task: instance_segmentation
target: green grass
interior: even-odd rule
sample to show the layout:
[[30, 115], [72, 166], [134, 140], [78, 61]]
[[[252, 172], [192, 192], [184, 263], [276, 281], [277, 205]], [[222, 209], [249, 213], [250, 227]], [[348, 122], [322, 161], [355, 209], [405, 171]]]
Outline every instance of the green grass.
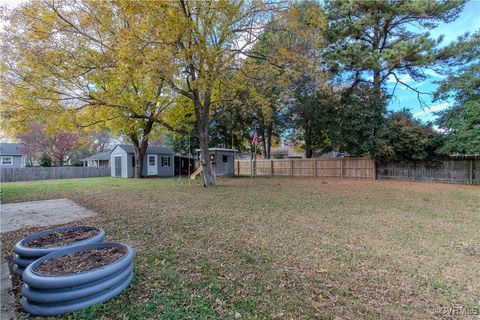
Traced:
[[[205, 189], [185, 179], [129, 179], [97, 178], [88, 179], [6, 183], [2, 185], [3, 202], [12, 202], [66, 197], [97, 212], [98, 216], [75, 223], [96, 225], [107, 230], [107, 240], [126, 242], [136, 249], [134, 280], [124, 293], [108, 302], [64, 317], [71, 319], [255, 319], [278, 318], [310, 319], [359, 318], [365, 319], [390, 318], [426, 319], [435, 317], [435, 310], [453, 303], [468, 306], [479, 296], [478, 271], [480, 240], [480, 188], [468, 186], [386, 181], [351, 181], [287, 178], [219, 179], [219, 187]], [[27, 234], [40, 229], [34, 228], [1, 235], [6, 254], [10, 258], [13, 244]], [[19, 299], [21, 281], [14, 276], [15, 291]]]

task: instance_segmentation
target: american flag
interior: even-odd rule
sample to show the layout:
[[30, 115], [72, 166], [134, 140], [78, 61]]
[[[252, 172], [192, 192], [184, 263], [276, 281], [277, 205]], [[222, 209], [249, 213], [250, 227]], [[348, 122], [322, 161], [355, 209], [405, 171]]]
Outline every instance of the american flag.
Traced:
[[252, 138], [252, 143], [253, 145], [257, 145], [258, 143], [258, 139], [257, 132], [255, 131]]

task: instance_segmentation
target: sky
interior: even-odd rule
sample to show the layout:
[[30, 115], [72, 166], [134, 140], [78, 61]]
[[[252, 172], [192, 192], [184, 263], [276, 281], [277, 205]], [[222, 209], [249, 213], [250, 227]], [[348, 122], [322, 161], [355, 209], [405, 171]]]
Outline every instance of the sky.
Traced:
[[[451, 105], [453, 101], [441, 101], [433, 102], [430, 95], [421, 95], [425, 105], [422, 105], [418, 100], [416, 92], [405, 88], [405, 87], [398, 83], [395, 93], [395, 97], [391, 99], [387, 109], [397, 111], [405, 108], [411, 111], [415, 117], [425, 121], [433, 121], [435, 118], [434, 112], [443, 110]], [[470, 0], [465, 6], [458, 18], [454, 22], [447, 24], [440, 24], [434, 29], [430, 31], [432, 37], [436, 39], [441, 35], [445, 37], [442, 43], [443, 46], [449, 44], [459, 36], [467, 32], [472, 33], [480, 29], [480, 0]], [[409, 85], [416, 88], [422, 92], [433, 93], [437, 85], [433, 82], [442, 80], [442, 76], [437, 73], [433, 70], [425, 70], [425, 73], [429, 75], [427, 79], [421, 82], [417, 82], [406, 74], [399, 78]], [[5, 5], [12, 9], [26, 0], [0, 0], [0, 5]], [[393, 90], [395, 83], [394, 79], [389, 79], [385, 85], [390, 94]]]
[[[432, 102], [430, 95], [421, 95], [428, 108], [426, 108], [419, 103], [416, 92], [407, 89], [398, 83], [395, 93], [395, 97], [390, 102], [388, 106], [389, 110], [399, 110], [406, 108], [412, 112], [415, 117], [425, 121], [433, 121], [435, 118], [434, 112], [440, 111], [449, 107], [453, 101], [442, 101]], [[470, 0], [465, 6], [458, 19], [451, 23], [447, 24], [440, 24], [434, 29], [430, 31], [432, 38], [437, 38], [441, 35], [444, 35], [443, 46], [457, 39], [457, 37], [467, 32], [472, 33], [480, 29], [480, 0]], [[437, 85], [433, 82], [442, 80], [442, 76], [437, 73], [433, 70], [425, 70], [429, 77], [424, 82], [417, 82], [407, 75], [401, 80], [423, 92], [433, 93]], [[391, 78], [387, 83], [387, 89], [392, 92], [395, 82]]]

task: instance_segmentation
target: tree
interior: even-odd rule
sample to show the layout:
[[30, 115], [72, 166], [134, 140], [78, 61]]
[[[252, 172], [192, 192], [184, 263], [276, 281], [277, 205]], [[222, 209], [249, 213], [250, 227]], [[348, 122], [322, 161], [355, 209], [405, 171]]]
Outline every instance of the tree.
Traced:
[[439, 63], [441, 68], [437, 71], [450, 70], [450, 73], [445, 80], [441, 81], [439, 86], [435, 94], [436, 101], [443, 100], [447, 100], [453, 98], [455, 102], [452, 107], [439, 113], [439, 117], [436, 122], [439, 127], [445, 131], [446, 140], [441, 150], [447, 154], [457, 153], [466, 154], [480, 154], [480, 37], [480, 30], [472, 35], [467, 35], [462, 37], [456, 42], [443, 49], [441, 53], [442, 58]]
[[164, 81], [178, 71], [171, 62], [174, 56], [166, 42], [174, 42], [178, 35], [166, 19], [169, 4], [165, 2], [135, 2], [125, 1], [109, 2], [37, 1], [27, 3], [16, 9], [8, 17], [10, 24], [2, 35], [2, 86], [6, 95], [2, 97], [1, 106], [5, 121], [17, 131], [25, 131], [26, 124], [37, 120], [48, 124], [49, 129], [100, 126], [118, 134], [127, 136], [134, 147], [135, 157], [135, 177], [141, 177], [144, 156], [148, 145], [148, 140], [156, 125], [168, 126], [163, 119], [163, 112], [168, 109], [175, 97]]
[[39, 160], [39, 165], [42, 167], [51, 167], [52, 165], [52, 161], [51, 157], [46, 154], [42, 154]]
[[23, 149], [28, 150], [32, 155], [41, 154], [46, 155], [53, 161], [55, 165], [62, 166], [69, 161], [79, 145], [79, 138], [77, 134], [60, 130], [56, 130], [52, 132], [48, 132], [45, 130], [45, 126], [35, 123], [30, 125], [25, 133], [19, 133], [17, 137], [22, 141]]
[[322, 89], [326, 82], [325, 66], [322, 59], [326, 19], [319, 5], [312, 1], [301, 1], [280, 12], [269, 22], [248, 55], [253, 57], [246, 59], [238, 73], [236, 83], [240, 83], [239, 98], [242, 102], [242, 109], [251, 115], [253, 127], [259, 132], [265, 158], [269, 158], [272, 138], [279, 135], [280, 128], [284, 123], [287, 115], [291, 121], [288, 127], [299, 126], [299, 137], [304, 143], [307, 157], [311, 157], [312, 144], [316, 139], [320, 106], [316, 101], [317, 95]]
[[441, 144], [442, 140], [440, 135], [432, 128], [431, 124], [423, 125], [420, 121], [413, 118], [411, 113], [407, 110], [390, 113], [385, 123], [379, 131], [377, 135], [377, 149], [373, 155], [378, 162], [394, 162], [402, 165], [413, 164], [423, 161], [434, 161], [438, 155], [437, 151]]
[[372, 84], [361, 83], [355, 86], [335, 87], [331, 96], [330, 94], [330, 102], [326, 102], [324, 117], [324, 121], [328, 139], [332, 149], [343, 151], [355, 156], [370, 156], [375, 153], [376, 145], [375, 146], [377, 132], [385, 121], [386, 111], [386, 104], [387, 96], [383, 92], [379, 99], [375, 94]]
[[175, 77], [170, 79], [169, 83], [172, 89], [192, 102], [195, 114], [196, 128], [196, 136], [199, 142], [201, 153], [200, 162], [203, 168], [204, 187], [214, 185], [215, 181], [210, 164], [209, 147], [209, 129], [211, 117], [219, 103], [219, 94], [223, 89], [223, 82], [230, 74], [238, 58], [256, 39], [257, 34], [263, 27], [267, 14], [265, 5], [259, 2], [227, 1], [188, 1], [181, 0], [171, 4], [173, 17], [170, 21], [174, 21], [176, 29], [180, 31], [180, 36], [172, 45], [176, 52], [174, 61], [181, 72]]
[[380, 98], [382, 86], [389, 77], [409, 89], [417, 92], [419, 99], [422, 92], [402, 80], [401, 75], [407, 75], [418, 81], [425, 77], [421, 68], [432, 64], [437, 59], [436, 46], [442, 39], [435, 40], [431, 39], [428, 32], [417, 32], [418, 29], [410, 26], [418, 26], [430, 31], [441, 22], [448, 23], [457, 18], [465, 1], [410, 1], [388, 0], [356, 1], [328, 0], [326, 4], [326, 9], [329, 19], [330, 38], [332, 43], [332, 50], [328, 55], [331, 62], [338, 68], [351, 74], [348, 82], [354, 84], [361, 82], [368, 82], [372, 84], [376, 96]]

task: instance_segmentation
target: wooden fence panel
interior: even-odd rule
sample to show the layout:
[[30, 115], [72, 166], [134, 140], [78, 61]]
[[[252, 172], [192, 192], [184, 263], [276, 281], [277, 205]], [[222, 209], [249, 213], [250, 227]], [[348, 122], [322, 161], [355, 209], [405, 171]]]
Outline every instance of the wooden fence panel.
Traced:
[[[373, 179], [375, 167], [373, 160], [368, 158], [331, 158], [313, 158], [311, 159], [286, 159], [256, 160], [256, 176], [284, 176], [307, 177], [317, 177], [360, 178]], [[253, 163], [249, 160], [237, 160], [235, 165], [236, 169], [236, 175], [241, 176], [250, 176], [252, 173], [252, 168]]]
[[[397, 167], [393, 165], [385, 165], [376, 167], [374, 160], [367, 158], [315, 158], [311, 159], [286, 159], [256, 160], [256, 176], [284, 176], [307, 177], [328, 177], [362, 179], [383, 179], [406, 180], [433, 181], [453, 183], [474, 184], [480, 184], [480, 160], [451, 160], [445, 161], [437, 168], [432, 169], [421, 165], [414, 167]], [[239, 176], [252, 176], [252, 162], [249, 160], [237, 160], [235, 165], [236, 169], [235, 173]]]
[[393, 165], [382, 165], [377, 168], [377, 179], [407, 180], [454, 183], [469, 184], [480, 184], [480, 159], [474, 160], [450, 160], [444, 161], [436, 168], [428, 168], [422, 164], [415, 167], [400, 167]]
[[28, 167], [24, 168], [1, 168], [1, 182], [27, 181], [40, 180], [63, 179], [85, 178], [94, 177], [105, 177], [111, 175], [110, 167]]
[[317, 177], [336, 177], [341, 178], [342, 161], [340, 157], [335, 159], [317, 159]]
[[375, 179], [375, 168], [374, 161], [369, 158], [343, 158], [343, 177], [349, 178]]

